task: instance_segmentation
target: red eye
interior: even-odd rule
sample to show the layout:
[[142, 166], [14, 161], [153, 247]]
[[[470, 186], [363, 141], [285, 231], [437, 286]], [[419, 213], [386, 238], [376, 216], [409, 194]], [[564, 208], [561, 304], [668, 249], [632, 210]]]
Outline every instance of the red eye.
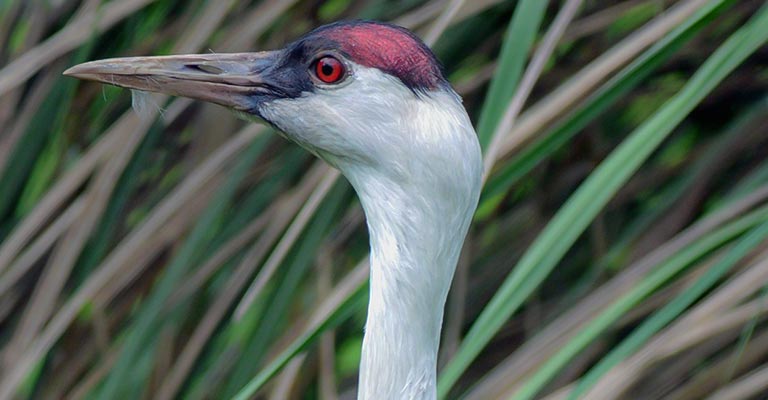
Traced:
[[344, 65], [336, 58], [329, 56], [325, 56], [318, 60], [315, 65], [315, 73], [318, 79], [325, 83], [335, 83], [339, 81], [343, 78], [345, 70]]

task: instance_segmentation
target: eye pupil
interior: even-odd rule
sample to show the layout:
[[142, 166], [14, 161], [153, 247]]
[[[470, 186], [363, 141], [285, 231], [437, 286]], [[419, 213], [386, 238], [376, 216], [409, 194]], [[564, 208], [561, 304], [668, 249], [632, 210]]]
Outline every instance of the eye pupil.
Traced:
[[325, 83], [335, 83], [341, 81], [344, 76], [345, 68], [341, 61], [331, 56], [325, 56], [318, 60], [315, 65], [315, 74], [319, 80]]

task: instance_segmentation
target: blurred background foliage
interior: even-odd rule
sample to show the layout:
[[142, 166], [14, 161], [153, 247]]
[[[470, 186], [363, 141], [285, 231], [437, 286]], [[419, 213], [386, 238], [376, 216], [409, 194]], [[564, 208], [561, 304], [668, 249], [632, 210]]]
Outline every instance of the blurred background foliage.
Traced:
[[132, 111], [129, 91], [61, 77], [62, 70], [76, 63], [108, 57], [175, 53], [247, 51], [276, 48], [318, 25], [340, 19], [365, 18], [394, 22], [414, 30], [432, 45], [475, 122], [486, 155], [487, 181], [447, 305], [441, 351], [440, 398], [751, 399], [768, 398], [768, 286], [768, 68], [768, 7], [761, 0], [533, 0], [361, 0], [302, 1], [290, 0], [2, 0], [0, 8], [0, 399], [101, 399], [354, 398], [365, 310], [368, 242], [362, 211], [349, 185], [332, 170], [264, 127], [243, 123], [218, 106], [157, 96], [154, 117], [139, 117]]

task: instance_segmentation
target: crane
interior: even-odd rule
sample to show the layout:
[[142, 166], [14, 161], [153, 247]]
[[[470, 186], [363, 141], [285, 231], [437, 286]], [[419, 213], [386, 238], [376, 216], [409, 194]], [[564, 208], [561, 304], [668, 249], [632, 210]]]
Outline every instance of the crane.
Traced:
[[358, 399], [434, 399], [436, 395], [436, 365], [445, 302], [460, 252], [480, 195], [482, 168], [481, 152], [476, 134], [462, 102], [443, 75], [441, 66], [432, 52], [414, 33], [394, 25], [371, 21], [343, 21], [316, 28], [280, 50], [245, 53], [182, 55], [106, 59], [80, 64], [65, 71], [65, 75], [143, 91], [157, 92], [212, 102], [231, 109], [244, 118], [273, 126], [283, 135], [341, 171], [355, 189], [363, 208], [370, 236], [370, 295], [360, 364]]

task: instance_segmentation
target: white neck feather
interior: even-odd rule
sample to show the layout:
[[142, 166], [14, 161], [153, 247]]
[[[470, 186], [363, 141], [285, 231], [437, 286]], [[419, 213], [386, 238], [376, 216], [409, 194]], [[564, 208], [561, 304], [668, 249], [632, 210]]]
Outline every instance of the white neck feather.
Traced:
[[[423, 131], [402, 133], [397, 136], [409, 136], [414, 140], [433, 140], [434, 154], [403, 154], [402, 158], [409, 157], [406, 176], [391, 176], [376, 169], [357, 166], [341, 168], [355, 187], [365, 211], [370, 234], [371, 254], [370, 296], [360, 370], [358, 399], [434, 399], [436, 395], [436, 364], [445, 302], [462, 245], [479, 196], [481, 163], [476, 137], [467, 118], [446, 118], [442, 113], [456, 110], [443, 110], [429, 114], [415, 124]], [[466, 116], [462, 107], [458, 104], [461, 115]], [[445, 103], [438, 103], [438, 107], [445, 108]], [[423, 143], [415, 148], [424, 149]]]
[[405, 191], [380, 188], [387, 197], [360, 193], [366, 212], [371, 239], [371, 263], [370, 296], [360, 370], [359, 399], [433, 399], [435, 395], [437, 355], [445, 301], [466, 230], [466, 210], [450, 215], [442, 214], [448, 210], [438, 208], [430, 210], [417, 204], [420, 199]]

